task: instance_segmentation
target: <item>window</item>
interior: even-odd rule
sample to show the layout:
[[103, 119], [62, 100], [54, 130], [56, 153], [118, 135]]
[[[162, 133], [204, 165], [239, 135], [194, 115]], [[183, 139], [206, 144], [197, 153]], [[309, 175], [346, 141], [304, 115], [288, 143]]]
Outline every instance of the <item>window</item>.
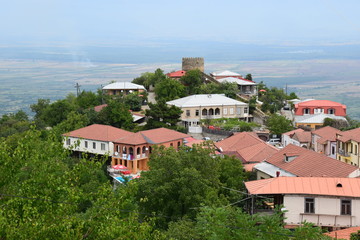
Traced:
[[315, 213], [315, 206], [314, 208], [315, 199], [313, 198], [305, 198], [305, 208], [304, 212], [307, 213]]
[[234, 114], [234, 108], [230, 108], [230, 114]]
[[186, 110], [186, 116], [190, 116], [190, 110]]
[[226, 115], [227, 115], [227, 108], [224, 108], [223, 110], [223, 114]]
[[332, 146], [331, 150], [331, 154], [334, 155], [335, 153], [335, 146]]
[[105, 150], [105, 143], [101, 143], [101, 150]]
[[244, 113], [248, 113], [248, 108], [246, 106], [244, 109]]
[[71, 140], [69, 138], [66, 140], [66, 144], [69, 145], [71, 144]]
[[323, 114], [324, 113], [324, 109], [320, 108], [316, 108], [318, 109], [314, 109], [314, 114]]
[[93, 142], [93, 149], [96, 149], [96, 144], [97, 143]]
[[341, 200], [341, 215], [351, 215], [351, 200]]
[[308, 108], [306, 108], [302, 111], [304, 111], [304, 114], [310, 114], [310, 109]]
[[195, 115], [198, 116], [199, 116], [199, 110], [196, 110], [196, 111]]
[[202, 111], [202, 115], [205, 116], [209, 113], [208, 112], [207, 109], [203, 109]]
[[335, 114], [335, 109], [328, 109], [328, 114]]
[[85, 141], [85, 148], [88, 148], [88, 141]]

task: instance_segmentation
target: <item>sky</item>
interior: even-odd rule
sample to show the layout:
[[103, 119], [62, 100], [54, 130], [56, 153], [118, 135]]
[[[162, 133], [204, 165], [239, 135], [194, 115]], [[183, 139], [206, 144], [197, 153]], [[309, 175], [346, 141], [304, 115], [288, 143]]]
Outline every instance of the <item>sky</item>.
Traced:
[[221, 1], [209, 0], [184, 0], [180, 1], [158, 0], [147, 1], [143, 0], [104, 0], [100, 1], [90, 0], [1, 0], [0, 17], [1, 43], [30, 42], [36, 42], [40, 44], [51, 43], [94, 44], [145, 44], [168, 41], [208, 41], [236, 43], [275, 44], [338, 44], [359, 43], [360, 33], [360, 0], [303, 0], [299, 1], [289, 0], [225, 0]]

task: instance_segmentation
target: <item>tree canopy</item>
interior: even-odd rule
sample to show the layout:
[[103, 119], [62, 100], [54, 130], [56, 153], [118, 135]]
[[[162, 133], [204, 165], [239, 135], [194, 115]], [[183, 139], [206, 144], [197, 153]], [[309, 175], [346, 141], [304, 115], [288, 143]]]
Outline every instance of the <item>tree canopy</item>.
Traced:
[[268, 128], [272, 134], [280, 135], [283, 133], [293, 130], [294, 128], [292, 124], [292, 121], [287, 119], [286, 117], [277, 114], [273, 114], [271, 115], [270, 115], [266, 122], [266, 124]]

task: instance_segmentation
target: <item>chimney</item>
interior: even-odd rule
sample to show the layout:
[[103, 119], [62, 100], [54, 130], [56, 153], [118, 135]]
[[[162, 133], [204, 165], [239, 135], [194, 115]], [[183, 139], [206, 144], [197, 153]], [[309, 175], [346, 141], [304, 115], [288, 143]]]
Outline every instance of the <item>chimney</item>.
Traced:
[[280, 171], [276, 171], [276, 177], [279, 177], [280, 175]]

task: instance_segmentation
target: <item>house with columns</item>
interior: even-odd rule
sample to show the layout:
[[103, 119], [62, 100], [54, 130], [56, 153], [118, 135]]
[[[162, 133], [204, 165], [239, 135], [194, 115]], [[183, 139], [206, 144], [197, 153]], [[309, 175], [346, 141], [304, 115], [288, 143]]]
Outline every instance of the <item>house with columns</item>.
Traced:
[[189, 132], [192, 132], [190, 127], [197, 127], [201, 126], [201, 120], [208, 119], [231, 118], [236, 118], [245, 120], [249, 120], [250, 116], [249, 111], [248, 104], [231, 98], [226, 97], [224, 94], [199, 94], [197, 95], [193, 95], [178, 99], [167, 102], [168, 105], [173, 105], [182, 109], [183, 112], [181, 116], [182, 123], [184, 127], [189, 127]]
[[159, 128], [139, 132], [120, 138], [114, 141], [114, 153], [112, 157], [111, 166], [118, 165], [118, 164], [126, 166], [131, 173], [137, 173], [138, 171], [149, 170], [148, 164], [150, 155], [154, 146], [172, 147], [176, 149], [183, 145], [184, 138], [190, 137], [189, 135], [165, 128]]

